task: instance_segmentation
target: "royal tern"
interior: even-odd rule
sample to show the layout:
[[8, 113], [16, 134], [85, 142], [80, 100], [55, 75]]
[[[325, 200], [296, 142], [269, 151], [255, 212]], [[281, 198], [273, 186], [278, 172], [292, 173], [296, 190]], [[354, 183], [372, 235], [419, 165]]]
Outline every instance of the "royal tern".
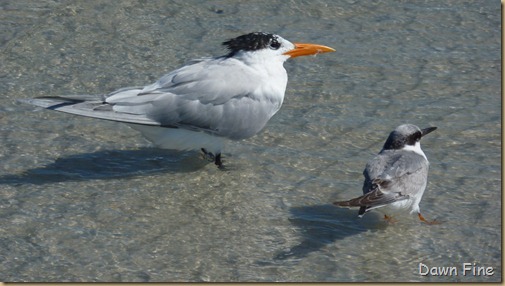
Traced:
[[292, 43], [277, 35], [259, 32], [251, 33], [223, 42], [229, 52], [224, 56], [196, 60], [163, 76], [155, 83], [142, 87], [129, 87], [120, 89], [106, 95], [78, 95], [47, 97], [20, 100], [23, 102], [53, 110], [90, 117], [123, 122], [140, 132], [155, 145], [162, 148], [180, 150], [202, 150], [204, 154], [218, 166], [222, 167], [221, 153], [225, 139], [238, 140], [249, 138], [261, 131], [269, 120], [281, 108], [287, 83], [287, 74], [282, 64], [289, 58], [336, 51], [332, 48], [320, 45], [303, 43]]
[[[410, 213], [417, 212], [419, 219], [425, 223], [434, 224], [438, 221], [428, 221], [421, 215], [419, 205], [427, 184], [429, 165], [427, 158], [421, 148], [420, 143], [421, 138], [431, 132], [437, 129], [436, 127], [431, 127], [423, 129], [411, 124], [405, 124], [399, 126], [391, 132], [379, 154], [376, 157], [369, 161], [363, 173], [365, 178], [363, 188], [364, 195], [351, 200], [334, 202], [335, 205], [343, 207], [360, 207], [358, 214], [360, 218], [367, 212], [373, 209], [381, 207], [388, 206], [394, 209], [410, 209]], [[385, 215], [386, 220], [391, 218]]]

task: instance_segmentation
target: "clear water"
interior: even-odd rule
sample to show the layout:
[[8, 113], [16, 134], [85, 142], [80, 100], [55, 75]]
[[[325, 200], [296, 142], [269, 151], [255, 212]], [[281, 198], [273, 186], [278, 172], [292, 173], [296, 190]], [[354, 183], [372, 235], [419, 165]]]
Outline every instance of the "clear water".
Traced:
[[[0, 3], [1, 42], [0, 111], [0, 281], [50, 282], [55, 281], [221, 281], [348, 281], [501, 282], [501, 187], [500, 6], [494, 1], [104, 1], [4, 1]], [[109, 92], [121, 87], [147, 84], [190, 59], [225, 54], [220, 42], [253, 31], [275, 32], [292, 41], [320, 43], [337, 49], [336, 53], [290, 60], [285, 65], [290, 77], [284, 105], [261, 134], [242, 142], [230, 142], [224, 154], [228, 172], [202, 161], [197, 153], [180, 153], [152, 148], [138, 133], [121, 124], [61, 114], [18, 103], [17, 99], [48, 95]], [[415, 215], [402, 215], [395, 224], [386, 224], [378, 211], [357, 219], [355, 210], [334, 208], [330, 202], [360, 195], [364, 164], [379, 151], [389, 131], [406, 122], [422, 127], [435, 126], [439, 129], [425, 138], [422, 146], [431, 163], [429, 183], [420, 208], [426, 218], [444, 221], [441, 225], [430, 226], [419, 223]], [[458, 276], [419, 275], [419, 262], [431, 267], [458, 267]], [[463, 262], [494, 268], [493, 276], [462, 275]]]

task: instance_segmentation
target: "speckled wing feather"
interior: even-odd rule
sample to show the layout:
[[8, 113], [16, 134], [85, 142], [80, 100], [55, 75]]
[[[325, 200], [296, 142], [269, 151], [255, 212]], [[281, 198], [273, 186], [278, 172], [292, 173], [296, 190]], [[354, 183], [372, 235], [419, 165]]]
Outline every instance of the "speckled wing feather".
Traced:
[[362, 207], [359, 212], [359, 216], [370, 210], [376, 208], [381, 207], [394, 202], [404, 200], [409, 198], [409, 195], [404, 195], [399, 192], [382, 192], [380, 186], [387, 184], [390, 182], [376, 180], [372, 185], [372, 189], [364, 195], [347, 201], [338, 201], [333, 204], [343, 207]]

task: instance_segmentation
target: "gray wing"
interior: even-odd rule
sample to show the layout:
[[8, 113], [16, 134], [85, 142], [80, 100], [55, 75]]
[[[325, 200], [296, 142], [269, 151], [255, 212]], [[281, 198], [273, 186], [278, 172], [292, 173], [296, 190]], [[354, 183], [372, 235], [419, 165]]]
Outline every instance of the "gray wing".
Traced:
[[[164, 76], [157, 82], [146, 87], [136, 95], [117, 93], [107, 98], [106, 102], [113, 105], [113, 110], [117, 112], [144, 115], [162, 125], [169, 125], [192, 129], [196, 128], [212, 132], [233, 139], [244, 139], [252, 136], [261, 130], [280, 107], [282, 103], [282, 98], [262, 98], [261, 83], [265, 82], [263, 76], [242, 62], [232, 58], [217, 58], [204, 60], [181, 68]], [[283, 96], [286, 82], [281, 93]]]
[[396, 192], [405, 191], [408, 196], [408, 192], [410, 185], [418, 186], [420, 181], [426, 180], [429, 163], [424, 157], [411, 151], [395, 150], [384, 150], [368, 163], [363, 173], [365, 178], [363, 188], [363, 194], [373, 191], [378, 184], [383, 192]]
[[260, 82], [261, 76], [239, 61], [232, 58], [217, 58], [200, 60], [172, 72], [164, 76], [154, 84], [141, 88], [124, 88], [107, 95], [91, 96], [93, 95], [51, 97], [31, 99], [21, 101], [46, 108], [78, 115], [130, 123], [171, 127], [179, 127], [192, 130], [199, 130], [234, 139], [244, 139], [252, 136], [261, 130], [280, 107], [282, 103], [282, 98], [262, 100], [257, 97], [263, 93], [256, 93]]
[[363, 188], [364, 195], [351, 200], [334, 202], [334, 204], [343, 207], [360, 207], [358, 215], [361, 216], [370, 210], [384, 206], [394, 202], [409, 199], [413, 192], [418, 190], [413, 188], [418, 188], [423, 185], [418, 183], [423, 180], [426, 181], [428, 162], [424, 157], [413, 152], [397, 150], [385, 150], [370, 161], [368, 163], [363, 173], [365, 177]]

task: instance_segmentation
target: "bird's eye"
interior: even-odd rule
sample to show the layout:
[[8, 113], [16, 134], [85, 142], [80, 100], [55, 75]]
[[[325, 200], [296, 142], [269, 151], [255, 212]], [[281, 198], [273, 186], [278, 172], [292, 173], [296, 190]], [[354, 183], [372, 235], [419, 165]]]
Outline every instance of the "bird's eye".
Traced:
[[271, 49], [275, 50], [279, 49], [281, 45], [278, 41], [274, 40], [272, 42], [271, 40], [270, 47]]

